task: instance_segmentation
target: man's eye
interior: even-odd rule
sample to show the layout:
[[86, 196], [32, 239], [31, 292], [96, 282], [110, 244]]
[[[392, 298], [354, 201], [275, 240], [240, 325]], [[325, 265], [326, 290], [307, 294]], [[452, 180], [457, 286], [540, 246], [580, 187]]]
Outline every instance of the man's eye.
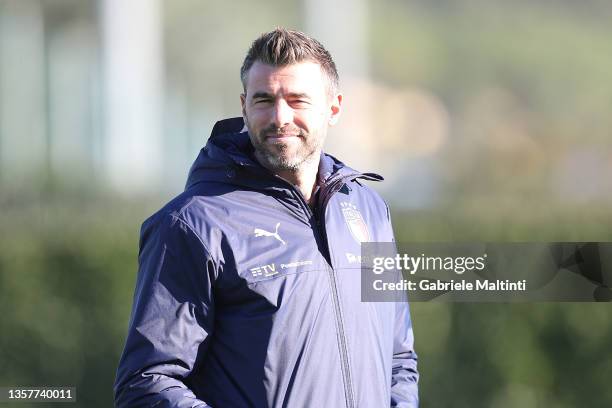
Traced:
[[309, 105], [309, 101], [305, 100], [296, 100], [292, 102], [293, 105], [298, 106], [305, 106]]
[[258, 99], [253, 102], [256, 104], [268, 104], [272, 102], [271, 99]]

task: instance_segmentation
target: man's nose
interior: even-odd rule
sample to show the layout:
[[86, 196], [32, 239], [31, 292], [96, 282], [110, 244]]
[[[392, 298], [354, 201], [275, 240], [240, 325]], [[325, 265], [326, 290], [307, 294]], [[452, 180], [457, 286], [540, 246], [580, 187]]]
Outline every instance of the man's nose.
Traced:
[[293, 123], [293, 111], [291, 107], [283, 100], [278, 100], [275, 105], [274, 110], [274, 122], [277, 128], [281, 128], [288, 124]]

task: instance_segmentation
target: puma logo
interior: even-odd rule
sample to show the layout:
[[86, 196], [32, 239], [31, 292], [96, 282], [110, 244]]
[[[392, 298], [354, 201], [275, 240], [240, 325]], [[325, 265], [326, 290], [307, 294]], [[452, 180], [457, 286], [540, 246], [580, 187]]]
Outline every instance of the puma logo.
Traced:
[[275, 233], [269, 232], [259, 228], [255, 228], [254, 231], [255, 237], [260, 237], [264, 236], [269, 237], [273, 237], [279, 241], [284, 245], [286, 245], [286, 242], [282, 239], [278, 233], [278, 228], [279, 230], [280, 223], [276, 223]]

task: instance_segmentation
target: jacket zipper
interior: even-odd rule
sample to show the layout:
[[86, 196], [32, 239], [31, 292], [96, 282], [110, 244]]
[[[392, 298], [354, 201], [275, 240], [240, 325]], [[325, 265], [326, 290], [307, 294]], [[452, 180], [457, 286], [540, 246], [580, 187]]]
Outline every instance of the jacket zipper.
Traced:
[[335, 311], [335, 315], [338, 329], [338, 339], [340, 351], [341, 363], [347, 408], [353, 408], [355, 407], [352, 389], [352, 384], [348, 354], [348, 348], [344, 331], [344, 326], [339, 298], [335, 272], [332, 267], [328, 267], [328, 272], [332, 289], [332, 297]]
[[318, 228], [323, 236], [330, 260], [328, 270], [332, 292], [332, 298], [334, 305], [338, 331], [338, 338], [345, 391], [346, 402], [348, 408], [354, 408], [355, 406], [348, 353], [348, 349], [342, 314], [342, 309], [340, 303], [336, 274], [331, 264], [332, 252], [328, 242], [325, 226], [325, 216], [328, 203], [332, 195], [340, 189], [344, 182], [339, 182], [331, 186], [328, 195], [322, 198], [321, 202], [322, 204], [319, 209], [320, 217], [317, 217]]
[[[321, 206], [318, 210], [318, 215], [310, 209], [303, 196], [291, 183], [287, 183], [298, 198], [308, 217], [314, 220], [314, 226], [315, 232], [323, 242], [328, 257], [326, 266], [330, 282], [334, 312], [338, 332], [337, 339], [340, 351], [341, 363], [341, 368], [347, 408], [355, 408], [354, 396], [353, 395], [347, 344], [338, 291], [336, 274], [331, 263], [331, 250], [328, 242], [324, 223], [325, 219], [326, 206], [333, 194], [339, 190], [344, 182], [331, 185], [328, 197], [322, 197]], [[321, 194], [326, 193], [322, 189]]]

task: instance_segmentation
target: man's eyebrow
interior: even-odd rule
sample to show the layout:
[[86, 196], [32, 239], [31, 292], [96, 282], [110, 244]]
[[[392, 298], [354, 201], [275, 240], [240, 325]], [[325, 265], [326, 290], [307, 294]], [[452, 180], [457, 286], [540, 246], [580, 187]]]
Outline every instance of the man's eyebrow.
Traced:
[[291, 93], [287, 95], [290, 96], [288, 97], [303, 99], [310, 99], [310, 96], [306, 93]]
[[[273, 99], [275, 96], [271, 94], [266, 92], [261, 92], [261, 91], [253, 94], [252, 98], [255, 99], [261, 98], [264, 99]], [[298, 92], [294, 92], [296, 93], [289, 93], [287, 96], [291, 98], [306, 99], [310, 99], [310, 95], [306, 93]]]
[[273, 98], [273, 95], [270, 94], [266, 92], [255, 92], [252, 97], [253, 99], [262, 98]]

